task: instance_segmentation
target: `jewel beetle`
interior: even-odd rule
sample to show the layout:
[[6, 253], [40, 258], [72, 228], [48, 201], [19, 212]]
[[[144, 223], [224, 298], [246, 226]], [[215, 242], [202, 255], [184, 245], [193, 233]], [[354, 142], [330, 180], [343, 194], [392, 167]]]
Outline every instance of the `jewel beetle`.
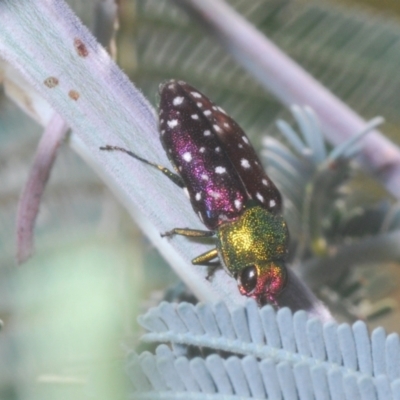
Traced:
[[188, 194], [193, 209], [208, 230], [199, 230], [184, 228], [175, 228], [162, 236], [181, 235], [191, 237], [215, 237], [216, 247], [193, 259], [192, 263], [198, 265], [207, 265], [213, 260], [218, 258], [225, 271], [236, 279], [241, 294], [256, 299], [261, 306], [267, 302], [276, 304], [276, 298], [285, 286], [287, 279], [285, 263], [289, 235], [286, 223], [281, 214], [282, 200], [279, 191], [264, 170], [256, 153], [244, 132], [236, 122], [202, 93], [183, 81], [170, 80], [160, 85], [159, 126], [161, 142], [176, 172], [144, 159], [128, 150], [115, 146], [105, 146], [100, 149], [122, 151], [139, 160], [158, 169]]

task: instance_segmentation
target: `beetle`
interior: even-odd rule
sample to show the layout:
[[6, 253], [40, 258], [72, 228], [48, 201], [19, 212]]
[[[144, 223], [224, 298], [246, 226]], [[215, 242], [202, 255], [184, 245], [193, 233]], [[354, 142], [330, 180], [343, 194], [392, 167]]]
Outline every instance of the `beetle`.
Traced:
[[282, 199], [280, 193], [263, 168], [257, 154], [240, 126], [218, 106], [197, 89], [182, 81], [170, 80], [160, 85], [159, 126], [160, 140], [176, 172], [144, 159], [130, 151], [117, 146], [103, 146], [100, 150], [121, 151], [159, 170], [178, 186], [184, 189], [189, 197], [193, 209], [208, 230], [200, 230], [184, 228], [175, 228], [161, 236], [181, 235], [189, 237], [215, 237], [216, 247], [194, 258], [191, 262], [196, 265], [209, 265], [212, 260], [218, 258], [225, 271], [236, 279], [241, 294], [256, 299], [261, 306], [267, 302], [277, 305], [276, 298], [286, 285], [287, 275], [285, 264], [289, 236], [287, 226], [282, 214]]

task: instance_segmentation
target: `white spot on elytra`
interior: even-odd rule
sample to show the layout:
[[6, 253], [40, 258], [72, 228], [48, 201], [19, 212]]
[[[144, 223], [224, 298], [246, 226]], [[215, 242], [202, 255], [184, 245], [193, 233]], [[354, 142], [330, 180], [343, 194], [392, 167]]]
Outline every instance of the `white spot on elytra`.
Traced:
[[241, 159], [241, 166], [246, 169], [250, 168], [250, 164], [248, 160], [246, 159]]
[[168, 152], [171, 153], [172, 153], [172, 149], [169, 149]]
[[185, 152], [182, 156], [182, 157], [186, 162], [190, 162], [192, 160], [192, 156], [190, 152]]
[[199, 150], [200, 153], [204, 153], [205, 151], [205, 147], [201, 147]]
[[222, 130], [219, 125], [214, 124], [213, 127], [217, 132], [221, 132]]
[[202, 107], [203, 106], [201, 102], [197, 102], [196, 104], [198, 107]]
[[173, 128], [178, 125], [178, 120], [176, 119], [174, 119], [167, 122], [167, 123], [170, 128]]
[[167, 87], [172, 90], [173, 88], [174, 90], [174, 84], [171, 84]]
[[243, 148], [243, 145], [241, 144], [238, 145], [239, 148]]
[[215, 198], [213, 199], [218, 199], [220, 198], [220, 194], [219, 193], [214, 191], [210, 191], [209, 193], [211, 197]]
[[161, 134], [164, 135], [165, 131], [166, 130], [161, 130]]
[[195, 120], [198, 120], [199, 118], [200, 117], [196, 114], [192, 114], [194, 115], [191, 115], [191, 118]]
[[207, 116], [211, 115], [212, 111], [211, 113], [211, 110], [206, 110], [203, 112], [205, 116]]
[[204, 132], [204, 136], [207, 136], [211, 135], [211, 131], [209, 130], [205, 130]]
[[220, 150], [220, 147], [216, 147], [215, 150], [216, 152], [220, 152], [221, 148]]
[[225, 114], [226, 114], [226, 112], [223, 108], [218, 106], [218, 108], [217, 106], [218, 110]]
[[218, 174], [222, 174], [226, 172], [226, 168], [221, 166], [217, 166], [215, 169], [215, 172]]
[[160, 119], [160, 120], [161, 125], [164, 121], [164, 119]]
[[185, 187], [184, 186], [183, 190], [186, 196], [190, 199], [190, 197], [188, 189]]
[[242, 136], [242, 139], [247, 145], [249, 142], [246, 136]]
[[276, 206], [276, 201], [273, 199], [272, 198], [269, 202], [269, 205], [271, 208]]
[[226, 122], [224, 122], [224, 126], [227, 128], [229, 128], [229, 124]]
[[266, 179], [262, 179], [262, 184], [266, 186], [268, 186], [268, 181]]
[[192, 92], [190, 93], [194, 96], [193, 97], [197, 98], [201, 98], [202, 97], [200, 93], [196, 92]]
[[178, 96], [174, 98], [173, 101], [173, 105], [176, 106], [182, 104], [182, 103], [184, 99], [184, 97], [180, 96]]
[[199, 191], [197, 194], [196, 192], [195, 199], [198, 201], [200, 201], [201, 197], [201, 193]]
[[242, 206], [242, 204], [241, 200], [237, 199], [234, 201], [235, 206], [237, 210], [240, 210]]
[[209, 176], [206, 174], [202, 174], [201, 177], [203, 180], [208, 181], [209, 180]]
[[256, 196], [258, 199], [259, 200], [262, 202], [264, 202], [264, 197], [258, 192], [257, 191]]
[[214, 110], [217, 110], [217, 107], [216, 106], [212, 106], [213, 111]]

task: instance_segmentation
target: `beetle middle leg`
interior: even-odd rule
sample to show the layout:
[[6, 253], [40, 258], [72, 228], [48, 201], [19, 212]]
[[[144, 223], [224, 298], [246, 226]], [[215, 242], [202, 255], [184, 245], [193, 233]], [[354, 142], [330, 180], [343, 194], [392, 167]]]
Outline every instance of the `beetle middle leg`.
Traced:
[[199, 237], [197, 238], [206, 237], [211, 237], [215, 235], [215, 232], [211, 231], [199, 230], [187, 228], [175, 228], [170, 231], [161, 234], [161, 237], [170, 237], [176, 235], [180, 235], [188, 237]]

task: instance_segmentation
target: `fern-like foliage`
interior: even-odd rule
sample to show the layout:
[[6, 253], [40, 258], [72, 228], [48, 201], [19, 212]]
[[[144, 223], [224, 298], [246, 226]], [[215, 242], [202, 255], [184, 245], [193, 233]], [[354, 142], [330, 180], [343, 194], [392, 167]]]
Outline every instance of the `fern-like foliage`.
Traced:
[[[254, 300], [248, 300], [245, 306], [230, 311], [224, 303], [194, 305], [186, 303], [174, 304], [164, 302], [139, 318], [139, 323], [148, 331], [142, 339], [149, 342], [163, 342], [173, 346], [159, 345], [154, 354], [146, 351], [139, 355], [134, 352], [130, 352], [127, 370], [134, 387], [134, 398], [143, 399], [293, 399], [338, 399], [343, 400], [366, 399], [387, 400], [400, 398], [400, 340], [397, 334], [386, 335], [384, 328], [376, 328], [370, 336], [364, 322], [358, 321], [352, 325], [330, 322], [323, 324], [318, 319], [309, 319], [304, 311], [293, 313], [285, 307], [277, 312], [269, 305], [259, 309]], [[212, 355], [189, 357], [195, 348], [201, 355], [212, 349]]]
[[[379, 265], [399, 259], [394, 243], [399, 240], [400, 216], [398, 203], [391, 204], [387, 199], [376, 202], [372, 202], [361, 193], [350, 179], [357, 173], [357, 168], [353, 160], [362, 144], [362, 139], [369, 131], [382, 122], [382, 118], [374, 118], [364, 130], [340, 145], [332, 148], [325, 140], [316, 116], [311, 109], [294, 106], [291, 111], [298, 127], [298, 132], [285, 120], [279, 119], [276, 124], [287, 145], [270, 136], [264, 138], [262, 155], [270, 175], [284, 195], [285, 201], [285, 212], [291, 234], [291, 254], [292, 264], [297, 265], [308, 285], [318, 292], [334, 290], [343, 299], [337, 311], [354, 319], [374, 314], [377, 309], [371, 305], [363, 310], [351, 302], [345, 306], [346, 302], [341, 294], [346, 292], [346, 286], [350, 286], [354, 267], [375, 262]], [[387, 310], [389, 302], [382, 302], [382, 308]], [[322, 297], [329, 302], [326, 292]], [[382, 270], [377, 270], [375, 274], [382, 274]], [[330, 292], [329, 297], [338, 295]], [[362, 297], [366, 298], [366, 293], [362, 293]]]
[[308, 107], [301, 108], [297, 106], [292, 106], [291, 111], [299, 127], [299, 133], [294, 130], [289, 123], [278, 118], [277, 125], [290, 147], [285, 146], [282, 142], [272, 137], [265, 137], [263, 141], [264, 147], [262, 153], [269, 167], [268, 171], [283, 193], [285, 198], [285, 210], [290, 229], [291, 235], [297, 247], [295, 251], [297, 263], [301, 261], [311, 253], [318, 256], [327, 255], [329, 245], [336, 244], [335, 240], [343, 240], [343, 235], [336, 235], [332, 228], [335, 224], [339, 225], [337, 219], [341, 217], [342, 230], [352, 215], [351, 213], [344, 214], [337, 211], [341, 204], [338, 200], [344, 199], [343, 188], [352, 174], [354, 167], [352, 163], [363, 137], [375, 127], [382, 122], [382, 118], [375, 118], [368, 124], [364, 130], [340, 145], [333, 148], [327, 143], [319, 126], [318, 120], [312, 109]]

